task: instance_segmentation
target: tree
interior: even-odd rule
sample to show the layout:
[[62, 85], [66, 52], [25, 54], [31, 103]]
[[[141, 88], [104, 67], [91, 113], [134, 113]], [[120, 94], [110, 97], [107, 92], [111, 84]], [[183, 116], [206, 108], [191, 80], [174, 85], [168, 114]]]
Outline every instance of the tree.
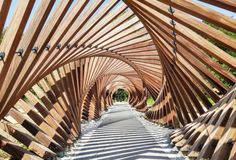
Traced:
[[129, 100], [128, 99], [128, 92], [123, 89], [118, 89], [113, 95], [113, 100], [120, 102], [125, 101]]

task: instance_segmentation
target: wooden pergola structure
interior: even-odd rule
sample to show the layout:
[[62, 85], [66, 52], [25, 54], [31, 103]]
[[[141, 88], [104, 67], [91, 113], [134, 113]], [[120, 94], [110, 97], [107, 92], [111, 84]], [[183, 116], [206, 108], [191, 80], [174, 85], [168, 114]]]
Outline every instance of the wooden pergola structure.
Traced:
[[[235, 84], [236, 60], [236, 40], [203, 22], [207, 22], [236, 34], [236, 20], [195, 1], [189, 0], [41, 0], [19, 0], [15, 8], [11, 10], [12, 0], [0, 0], [0, 33], [3, 33], [0, 45], [0, 148], [15, 157], [21, 159], [41, 159], [51, 157], [55, 157], [57, 153], [62, 152], [80, 136], [80, 125], [82, 120], [98, 119], [103, 111], [112, 104], [112, 94], [119, 88], [123, 88], [129, 92], [129, 103], [139, 111], [145, 112], [146, 118], [156, 123], [171, 126], [179, 129], [171, 135], [172, 142], [190, 157], [200, 159], [236, 159], [236, 153], [236, 88]], [[231, 12], [236, 12], [236, 0], [201, 0], [200, 1]], [[147, 109], [146, 101], [148, 96], [152, 96], [156, 100], [152, 107]], [[230, 54], [214, 44], [219, 44], [234, 54]], [[4, 28], [8, 18], [11, 22], [8, 27]], [[222, 81], [226, 81], [229, 85], [225, 85]]]

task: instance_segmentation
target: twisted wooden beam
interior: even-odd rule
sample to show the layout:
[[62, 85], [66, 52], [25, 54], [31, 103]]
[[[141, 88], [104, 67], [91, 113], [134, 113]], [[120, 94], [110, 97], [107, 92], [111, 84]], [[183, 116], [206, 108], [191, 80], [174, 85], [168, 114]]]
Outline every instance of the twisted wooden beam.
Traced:
[[[235, 89], [236, 51], [236, 40], [220, 31], [219, 28], [226, 29], [232, 36], [236, 31], [236, 20], [206, 6], [209, 4], [235, 13], [236, 3], [232, 0], [222, 1], [199, 0], [203, 3], [186, 0], [122, 0], [98, 0], [94, 1], [84, 0], [42, 0], [38, 2], [34, 0], [17, 1], [16, 9], [11, 9], [12, 0], [0, 0], [0, 134], [0, 148], [19, 159], [36, 159], [53, 157], [62, 152], [79, 138], [81, 130], [81, 121], [98, 119], [103, 111], [113, 104], [112, 95], [118, 88], [123, 88], [129, 92], [129, 103], [138, 110], [144, 112], [147, 119], [157, 123], [180, 129], [172, 135], [172, 141], [191, 157], [218, 159], [223, 156], [233, 160], [235, 156], [234, 135]], [[149, 110], [146, 105], [146, 99], [149, 94], [156, 100]]]

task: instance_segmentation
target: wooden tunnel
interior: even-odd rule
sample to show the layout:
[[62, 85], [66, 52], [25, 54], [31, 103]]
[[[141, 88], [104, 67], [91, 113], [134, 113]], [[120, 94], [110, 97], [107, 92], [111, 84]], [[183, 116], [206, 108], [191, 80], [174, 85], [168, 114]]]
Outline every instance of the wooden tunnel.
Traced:
[[[236, 42], [236, 17], [226, 16], [222, 11], [236, 14], [236, 0], [230, 0], [17, 0], [0, 0], [0, 149], [18, 159], [42, 159], [54, 157], [63, 152], [69, 147], [80, 137], [82, 121], [93, 120], [100, 118], [102, 112], [113, 104], [112, 95], [118, 88], [124, 88], [129, 94], [129, 103], [137, 110], [145, 113], [145, 118], [155, 123], [174, 128], [178, 128], [171, 136], [172, 141], [184, 154], [194, 159], [236, 159]], [[146, 99], [151, 96], [156, 102], [151, 106], [147, 106]]]

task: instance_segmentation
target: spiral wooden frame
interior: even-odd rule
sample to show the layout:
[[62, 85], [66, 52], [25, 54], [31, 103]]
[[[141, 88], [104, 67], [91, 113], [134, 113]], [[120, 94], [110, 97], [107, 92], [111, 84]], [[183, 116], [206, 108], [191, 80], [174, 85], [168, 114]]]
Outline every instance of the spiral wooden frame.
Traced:
[[[37, 159], [53, 157], [58, 153], [62, 152], [80, 136], [80, 127], [82, 120], [90, 120], [99, 118], [101, 114], [108, 106], [112, 105], [112, 94], [120, 87], [125, 88], [129, 93], [129, 103], [139, 111], [145, 112], [146, 118], [154, 122], [178, 128], [183, 127], [172, 135], [173, 142], [191, 157], [218, 159], [223, 156], [230, 159], [234, 159], [236, 152], [234, 121], [235, 107], [235, 87], [229, 87], [213, 75], [211, 70], [233, 86], [236, 81], [235, 75], [222, 67], [218, 62], [226, 64], [232, 72], [236, 70], [236, 59], [210, 42], [211, 40], [236, 53], [236, 41], [218, 30], [202, 22], [203, 20], [232, 32], [236, 34], [236, 20], [195, 2], [187, 0], [76, 0], [41, 0], [37, 3], [33, 0], [20, 0], [15, 9], [9, 26], [4, 31], [4, 26], [10, 13], [11, 0], [0, 0], [0, 33], [5, 33], [0, 46], [0, 132], [0, 148], [17, 158], [28, 159]], [[210, 4], [232, 12], [236, 12], [236, 2], [232, 0], [200, 0], [206, 4]], [[156, 100], [149, 110], [145, 102], [149, 94]]]

